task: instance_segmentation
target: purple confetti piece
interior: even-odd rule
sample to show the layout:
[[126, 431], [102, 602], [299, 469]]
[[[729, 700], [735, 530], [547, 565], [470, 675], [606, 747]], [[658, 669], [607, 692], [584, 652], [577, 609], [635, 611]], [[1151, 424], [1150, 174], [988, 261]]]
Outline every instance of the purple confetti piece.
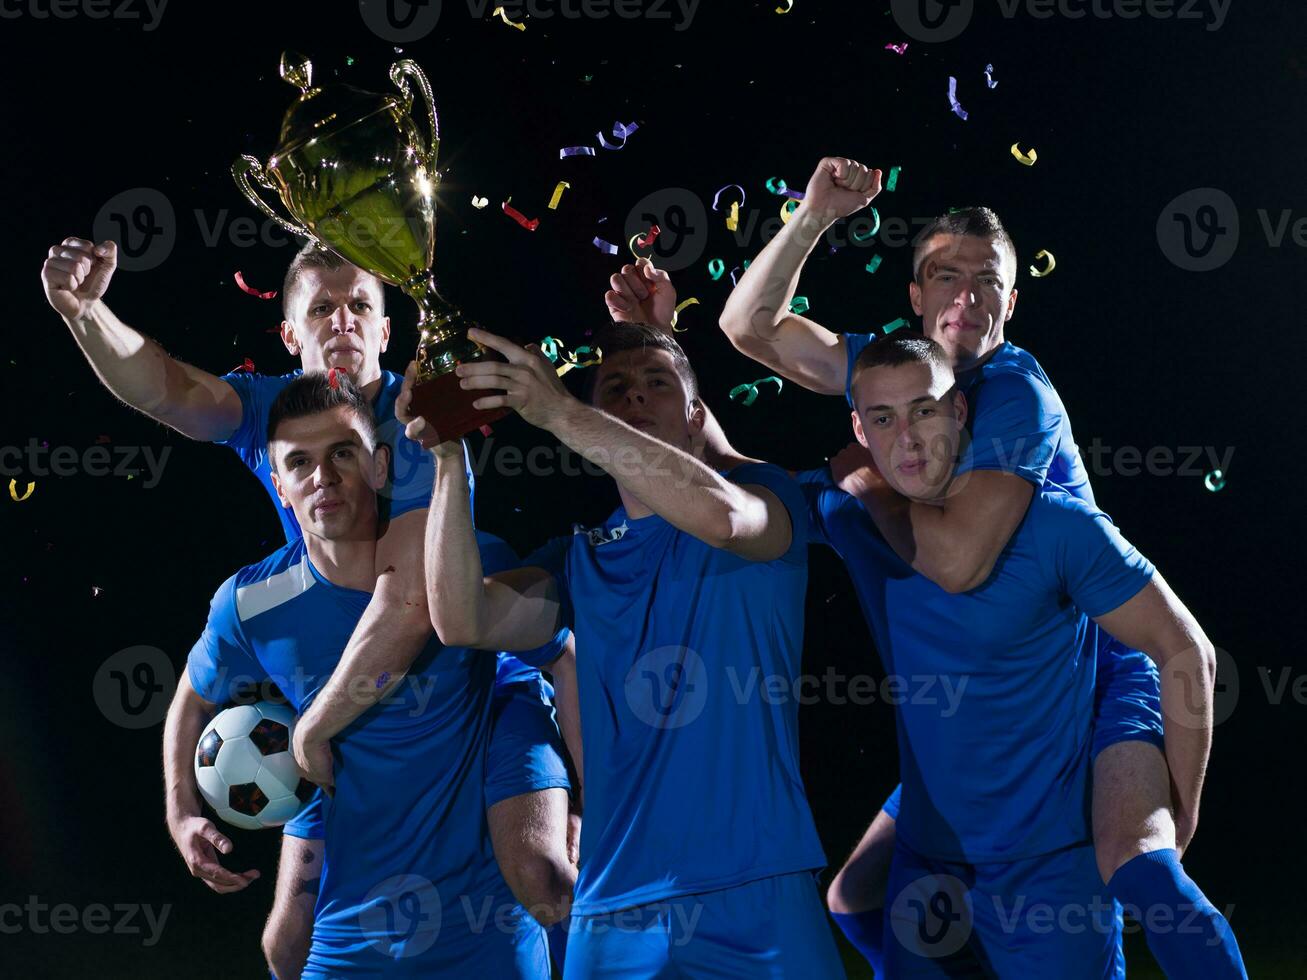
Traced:
[[560, 149], [560, 159], [578, 156], [595, 156], [596, 152], [593, 147], [585, 146], [574, 146], [572, 147], [565, 147]]
[[966, 121], [968, 118], [968, 113], [961, 105], [956, 97], [957, 80], [954, 76], [949, 76], [949, 100], [953, 111], [961, 120]]
[[908, 42], [898, 44], [890, 43], [885, 46], [885, 50], [890, 50], [899, 55], [903, 55], [908, 47]]
[[739, 189], [741, 198], [739, 203], [742, 207], [746, 199], [746, 194], [744, 189], [741, 185], [735, 184], [729, 184], [718, 190], [713, 198], [712, 207], [714, 211], [720, 210], [719, 205], [720, 198], [724, 192], [732, 188]]
[[599, 249], [611, 255], [617, 255], [619, 250], [617, 246], [595, 236], [592, 243]]
[[988, 64], [984, 72], [988, 88], [992, 90], [997, 87], [998, 82], [993, 80], [992, 75], [994, 65]]
[[379, 690], [383, 688], [389, 681], [391, 676], [390, 672], [383, 672], [378, 678], [376, 682], [376, 689]]
[[805, 197], [805, 192], [800, 192], [787, 188], [782, 193], [782, 195], [795, 200], [803, 200]]
[[639, 125], [634, 122], [627, 124], [616, 121], [612, 129], [613, 136], [621, 140], [619, 144], [613, 145], [608, 142], [602, 131], [596, 134], [597, 139], [601, 147], [607, 150], [619, 150], [623, 149], [629, 136], [639, 129]]

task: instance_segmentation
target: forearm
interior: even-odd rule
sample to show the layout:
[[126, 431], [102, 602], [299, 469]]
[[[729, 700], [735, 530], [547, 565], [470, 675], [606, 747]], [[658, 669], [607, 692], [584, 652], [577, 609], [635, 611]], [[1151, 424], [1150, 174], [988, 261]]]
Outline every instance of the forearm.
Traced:
[[758, 356], [757, 344], [769, 344], [775, 340], [781, 322], [787, 314], [797, 288], [802, 270], [815, 245], [832, 223], [801, 205], [791, 219], [752, 261], [729, 296], [720, 320], [722, 328], [735, 346], [751, 356]]
[[575, 658], [575, 636], [568, 639], [565, 652], [550, 668], [554, 683], [554, 702], [559, 728], [574, 767], [577, 784], [574, 788], [574, 795], [578, 801], [583, 801], [583, 752]]
[[472, 520], [469, 491], [463, 457], [459, 455], [444, 456], [437, 453], [433, 492], [425, 528], [426, 586], [431, 622], [443, 643], [457, 646], [476, 645], [485, 631], [485, 588], [481, 561]]
[[64, 319], [76, 341], [102, 383], [118, 398], [140, 411], [153, 415], [166, 400], [168, 392], [168, 372], [176, 369], [175, 362], [158, 344], [121, 321], [101, 299], [90, 305], [86, 316]]
[[183, 695], [174, 699], [165, 723], [163, 755], [166, 819], [171, 824], [191, 816], [197, 816], [201, 813], [200, 795], [194, 771], [194, 760], [198, 741], [211, 715], [198, 700]]
[[1172, 782], [1172, 792], [1178, 811], [1191, 817], [1198, 811], [1212, 739], [1215, 657], [1209, 643], [1204, 639], [1169, 657], [1161, 666], [1161, 703], [1164, 722], [1165, 752]]
[[699, 460], [592, 407], [573, 400], [549, 428], [565, 444], [608, 472], [623, 488], [674, 526], [718, 548], [735, 539], [743, 523], [752, 523], [748, 518], [760, 518], [757, 509], [766, 507]]

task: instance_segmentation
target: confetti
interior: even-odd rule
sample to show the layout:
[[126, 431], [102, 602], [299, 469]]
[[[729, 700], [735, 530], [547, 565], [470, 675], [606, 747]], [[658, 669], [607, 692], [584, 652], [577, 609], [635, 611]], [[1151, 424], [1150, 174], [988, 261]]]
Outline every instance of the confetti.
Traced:
[[726, 219], [726, 226], [728, 230], [733, 232], [738, 230], [740, 202], [732, 202], [730, 212]]
[[540, 341], [538, 345], [542, 354], [552, 362], [556, 363], [559, 356], [558, 349], [562, 342], [556, 338], [551, 336], [547, 336]]
[[878, 254], [873, 256], [866, 266], [866, 272], [874, 274], [878, 269], [883, 261], [881, 256]]
[[759, 393], [758, 386], [770, 382], [776, 382], [778, 395], [783, 389], [783, 382], [781, 378], [773, 375], [759, 380], [755, 382], [738, 385], [730, 391], [728, 397], [732, 400], [740, 400], [743, 407], [750, 407], [756, 400]]
[[1220, 468], [1207, 473], [1204, 479], [1204, 484], [1207, 490], [1211, 492], [1218, 492], [1223, 489], [1226, 483], [1226, 478]]
[[471, 203], [475, 209], [484, 209], [489, 203], [488, 198], [473, 195]]
[[736, 273], [746, 271], [750, 265], [750, 261], [746, 260], [741, 267], [736, 267], [732, 269], [730, 276], [733, 286], [738, 284]]
[[483, 436], [488, 437], [492, 434], [492, 428], [489, 424], [485, 424], [481, 426], [480, 425], [479, 430]]
[[1056, 260], [1052, 253], [1045, 250], [1040, 250], [1035, 256], [1036, 261], [1047, 257], [1048, 262], [1047, 267], [1041, 271], [1036, 266], [1032, 265], [1029, 268], [1031, 275], [1037, 278], [1047, 277], [1056, 268]]
[[740, 194], [740, 204], [743, 204], [747, 198], [746, 192], [743, 187], [737, 184], [729, 184], [721, 188], [715, 193], [712, 204], [713, 211], [720, 210], [720, 200], [723, 193], [732, 188], [739, 190]]
[[785, 6], [775, 8], [775, 12], [778, 14], [786, 14], [792, 10], [794, 6], [794, 0], [784, 0]]
[[510, 205], [511, 197], [503, 202], [501, 206], [504, 213], [515, 221], [522, 227], [528, 231], [533, 232], [537, 229], [540, 223], [540, 218], [528, 219], [519, 211]]
[[492, 12], [492, 18], [496, 17], [500, 17], [505, 24], [520, 31], [525, 31], [527, 26], [523, 23], [510, 21], [503, 6], [497, 6]]
[[[564, 363], [557, 370], [557, 374], [560, 378], [574, 369], [580, 369], [598, 365], [602, 363], [603, 357], [601, 349], [587, 345], [578, 346], [573, 353], [564, 352], [560, 355]], [[590, 354], [590, 359], [582, 359], [582, 354]]]
[[600, 146], [606, 150], [616, 151], [624, 148], [630, 135], [637, 131], [640, 126], [636, 123], [624, 124], [619, 121], [614, 122], [612, 130], [612, 135], [622, 141], [616, 145], [610, 145], [602, 132], [595, 134]]
[[986, 66], [985, 71], [984, 72], [988, 88], [992, 90], [997, 87], [998, 82], [992, 79], [992, 74], [994, 66], [990, 64]]
[[376, 681], [376, 689], [381, 690], [389, 681], [391, 676], [390, 672], [386, 671], [379, 676]]
[[680, 312], [692, 305], [699, 305], [700, 301], [696, 298], [692, 297], [676, 305], [674, 310], [671, 325], [674, 332], [686, 332], [689, 328], [681, 328], [679, 330], [677, 326]]
[[903, 55], [906, 51], [908, 47], [908, 42], [904, 42], [899, 44], [892, 43], [885, 45], [885, 50], [889, 50], [894, 52], [898, 55]]
[[783, 224], [787, 224], [791, 218], [793, 214], [799, 207], [799, 200], [790, 199], [782, 204], [780, 211], [780, 216]]
[[333, 389], [340, 389], [339, 373], [344, 373], [339, 369], [334, 367], [328, 370], [328, 377], [329, 387]]
[[559, 204], [564, 191], [570, 188], [570, 184], [565, 181], [559, 181], [554, 190], [548, 205], [549, 210], [556, 210]]
[[97, 598], [103, 594], [104, 590], [97, 586], [91, 586], [91, 593], [92, 597]]
[[598, 237], [594, 237], [593, 243], [596, 247], [610, 255], [616, 255], [620, 252], [617, 246]]
[[647, 248], [651, 246], [657, 238], [661, 232], [660, 228], [657, 224], [653, 224], [648, 234], [644, 237], [640, 237], [636, 244], [642, 248]]
[[26, 488], [26, 492], [20, 497], [17, 492], [17, 483], [16, 479], [11, 479], [9, 483], [9, 492], [12, 499], [16, 502], [20, 502], [24, 501], [30, 497], [34, 491], [36, 485], [34, 481], [29, 481]]
[[596, 152], [593, 147], [587, 146], [573, 146], [560, 148], [560, 159], [578, 156], [595, 156]]
[[873, 206], [870, 211], [874, 219], [873, 227], [865, 234], [861, 235], [856, 232], [853, 233], [852, 238], [854, 242], [860, 242], [868, 240], [876, 234], [880, 228], [881, 220], [879, 213]]
[[1032, 147], [1028, 153], [1023, 153], [1019, 148], [1019, 143], [1014, 143], [1011, 148], [1011, 152], [1014, 158], [1023, 165], [1032, 166], [1036, 163], [1038, 156], [1037, 151]]
[[257, 373], [254, 362], [247, 356], [241, 364], [232, 369], [229, 373], [245, 372], [252, 374]]
[[792, 314], [801, 315], [809, 311], [810, 307], [808, 298], [804, 296], [796, 296], [792, 301], [789, 308]]
[[264, 300], [269, 300], [273, 299], [278, 295], [276, 290], [262, 292], [248, 285], [245, 281], [241, 271], [237, 270], [234, 275], [235, 282], [242, 291], [248, 294]]
[[891, 168], [884, 190], [891, 192], [896, 191], [898, 178], [902, 170], [902, 166], [895, 166]]
[[713, 280], [716, 281], [720, 280], [725, 273], [726, 269], [723, 260], [717, 258], [710, 261], [708, 265], [708, 270]]
[[968, 113], [961, 105], [956, 97], [957, 80], [954, 76], [949, 76], [949, 99], [952, 110], [962, 121], [968, 120]]
[[784, 195], [787, 190], [787, 184], [782, 178], [769, 178], [766, 182], [766, 189], [771, 193], [777, 195]]
[[346, 66], [351, 66], [355, 64], [355, 59], [351, 56], [347, 55], [345, 61]]
[[909, 325], [907, 320], [900, 317], [886, 324], [881, 328], [884, 333], [888, 335], [898, 329]]

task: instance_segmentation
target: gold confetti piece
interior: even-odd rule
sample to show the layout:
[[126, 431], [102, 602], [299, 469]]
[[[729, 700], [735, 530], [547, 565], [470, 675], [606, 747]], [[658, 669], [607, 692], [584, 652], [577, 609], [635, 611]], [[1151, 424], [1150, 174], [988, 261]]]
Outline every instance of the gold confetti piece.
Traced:
[[526, 24], [520, 23], [509, 20], [508, 16], [503, 6], [497, 6], [492, 13], [492, 17], [500, 17], [505, 24], [521, 31], [526, 31]]
[[787, 199], [782, 205], [780, 211], [780, 217], [785, 225], [791, 220], [793, 214], [799, 206], [799, 201], [792, 199]]
[[791, 11], [794, 6], [794, 0], [784, 0], [786, 5], [783, 7], [778, 7], [774, 9], [777, 14], [785, 14]]
[[479, 209], [485, 208], [489, 203], [488, 198], [473, 195], [472, 202], [473, 207]]
[[691, 305], [699, 305], [700, 301], [696, 298], [692, 297], [677, 305], [674, 310], [671, 325], [674, 332], [687, 332], [688, 328], [677, 329], [677, 325], [680, 312]]
[[1041, 271], [1034, 265], [1030, 265], [1029, 270], [1032, 276], [1039, 278], [1048, 276], [1056, 268], [1056, 260], [1053, 254], [1045, 250], [1041, 250], [1034, 256], [1037, 261], [1044, 258], [1047, 258], [1047, 267]]
[[726, 225], [727, 229], [733, 232], [738, 229], [739, 215], [739, 202], [732, 202], [729, 215], [726, 219]]
[[1031, 148], [1028, 154], [1020, 151], [1018, 143], [1014, 143], [1011, 148], [1011, 152], [1015, 159], [1022, 164], [1028, 166], [1033, 166], [1036, 162], [1038, 158], [1038, 154], [1035, 148]]
[[29, 498], [34, 491], [36, 485], [34, 481], [27, 484], [26, 492], [20, 497], [17, 493], [17, 483], [16, 479], [11, 479], [9, 485], [9, 492], [12, 499], [16, 502], [22, 502]]
[[555, 210], [557, 209], [563, 193], [565, 189], [570, 189], [570, 184], [565, 181], [559, 181], [554, 190], [552, 196], [548, 205], [548, 209]]

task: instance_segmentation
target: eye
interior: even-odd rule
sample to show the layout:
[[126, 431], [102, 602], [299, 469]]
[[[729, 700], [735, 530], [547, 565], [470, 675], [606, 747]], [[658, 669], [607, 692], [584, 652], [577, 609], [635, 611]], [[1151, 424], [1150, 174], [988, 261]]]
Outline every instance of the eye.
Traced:
[[288, 469], [293, 470], [301, 467], [306, 461], [303, 457], [298, 457], [289, 462]]
[[936, 413], [934, 407], [923, 407], [918, 410], [918, 416], [924, 418], [932, 416]]
[[330, 309], [327, 304], [317, 304], [311, 308], [310, 312], [313, 316], [318, 317], [327, 315]]
[[989, 275], [980, 277], [980, 280], [982, 284], [988, 287], [995, 287], [999, 285], [999, 280], [996, 276]]
[[347, 448], [340, 448], [332, 454], [337, 458], [348, 459], [353, 457], [354, 453], [353, 449]]
[[362, 311], [368, 311], [372, 309], [371, 304], [366, 301], [359, 300], [354, 304], [356, 309]]
[[655, 378], [650, 381], [650, 386], [667, 386], [668, 382], [664, 379], [659, 378]]
[[889, 417], [885, 415], [881, 415], [872, 419], [872, 425], [880, 427], [887, 425], [889, 421]]

